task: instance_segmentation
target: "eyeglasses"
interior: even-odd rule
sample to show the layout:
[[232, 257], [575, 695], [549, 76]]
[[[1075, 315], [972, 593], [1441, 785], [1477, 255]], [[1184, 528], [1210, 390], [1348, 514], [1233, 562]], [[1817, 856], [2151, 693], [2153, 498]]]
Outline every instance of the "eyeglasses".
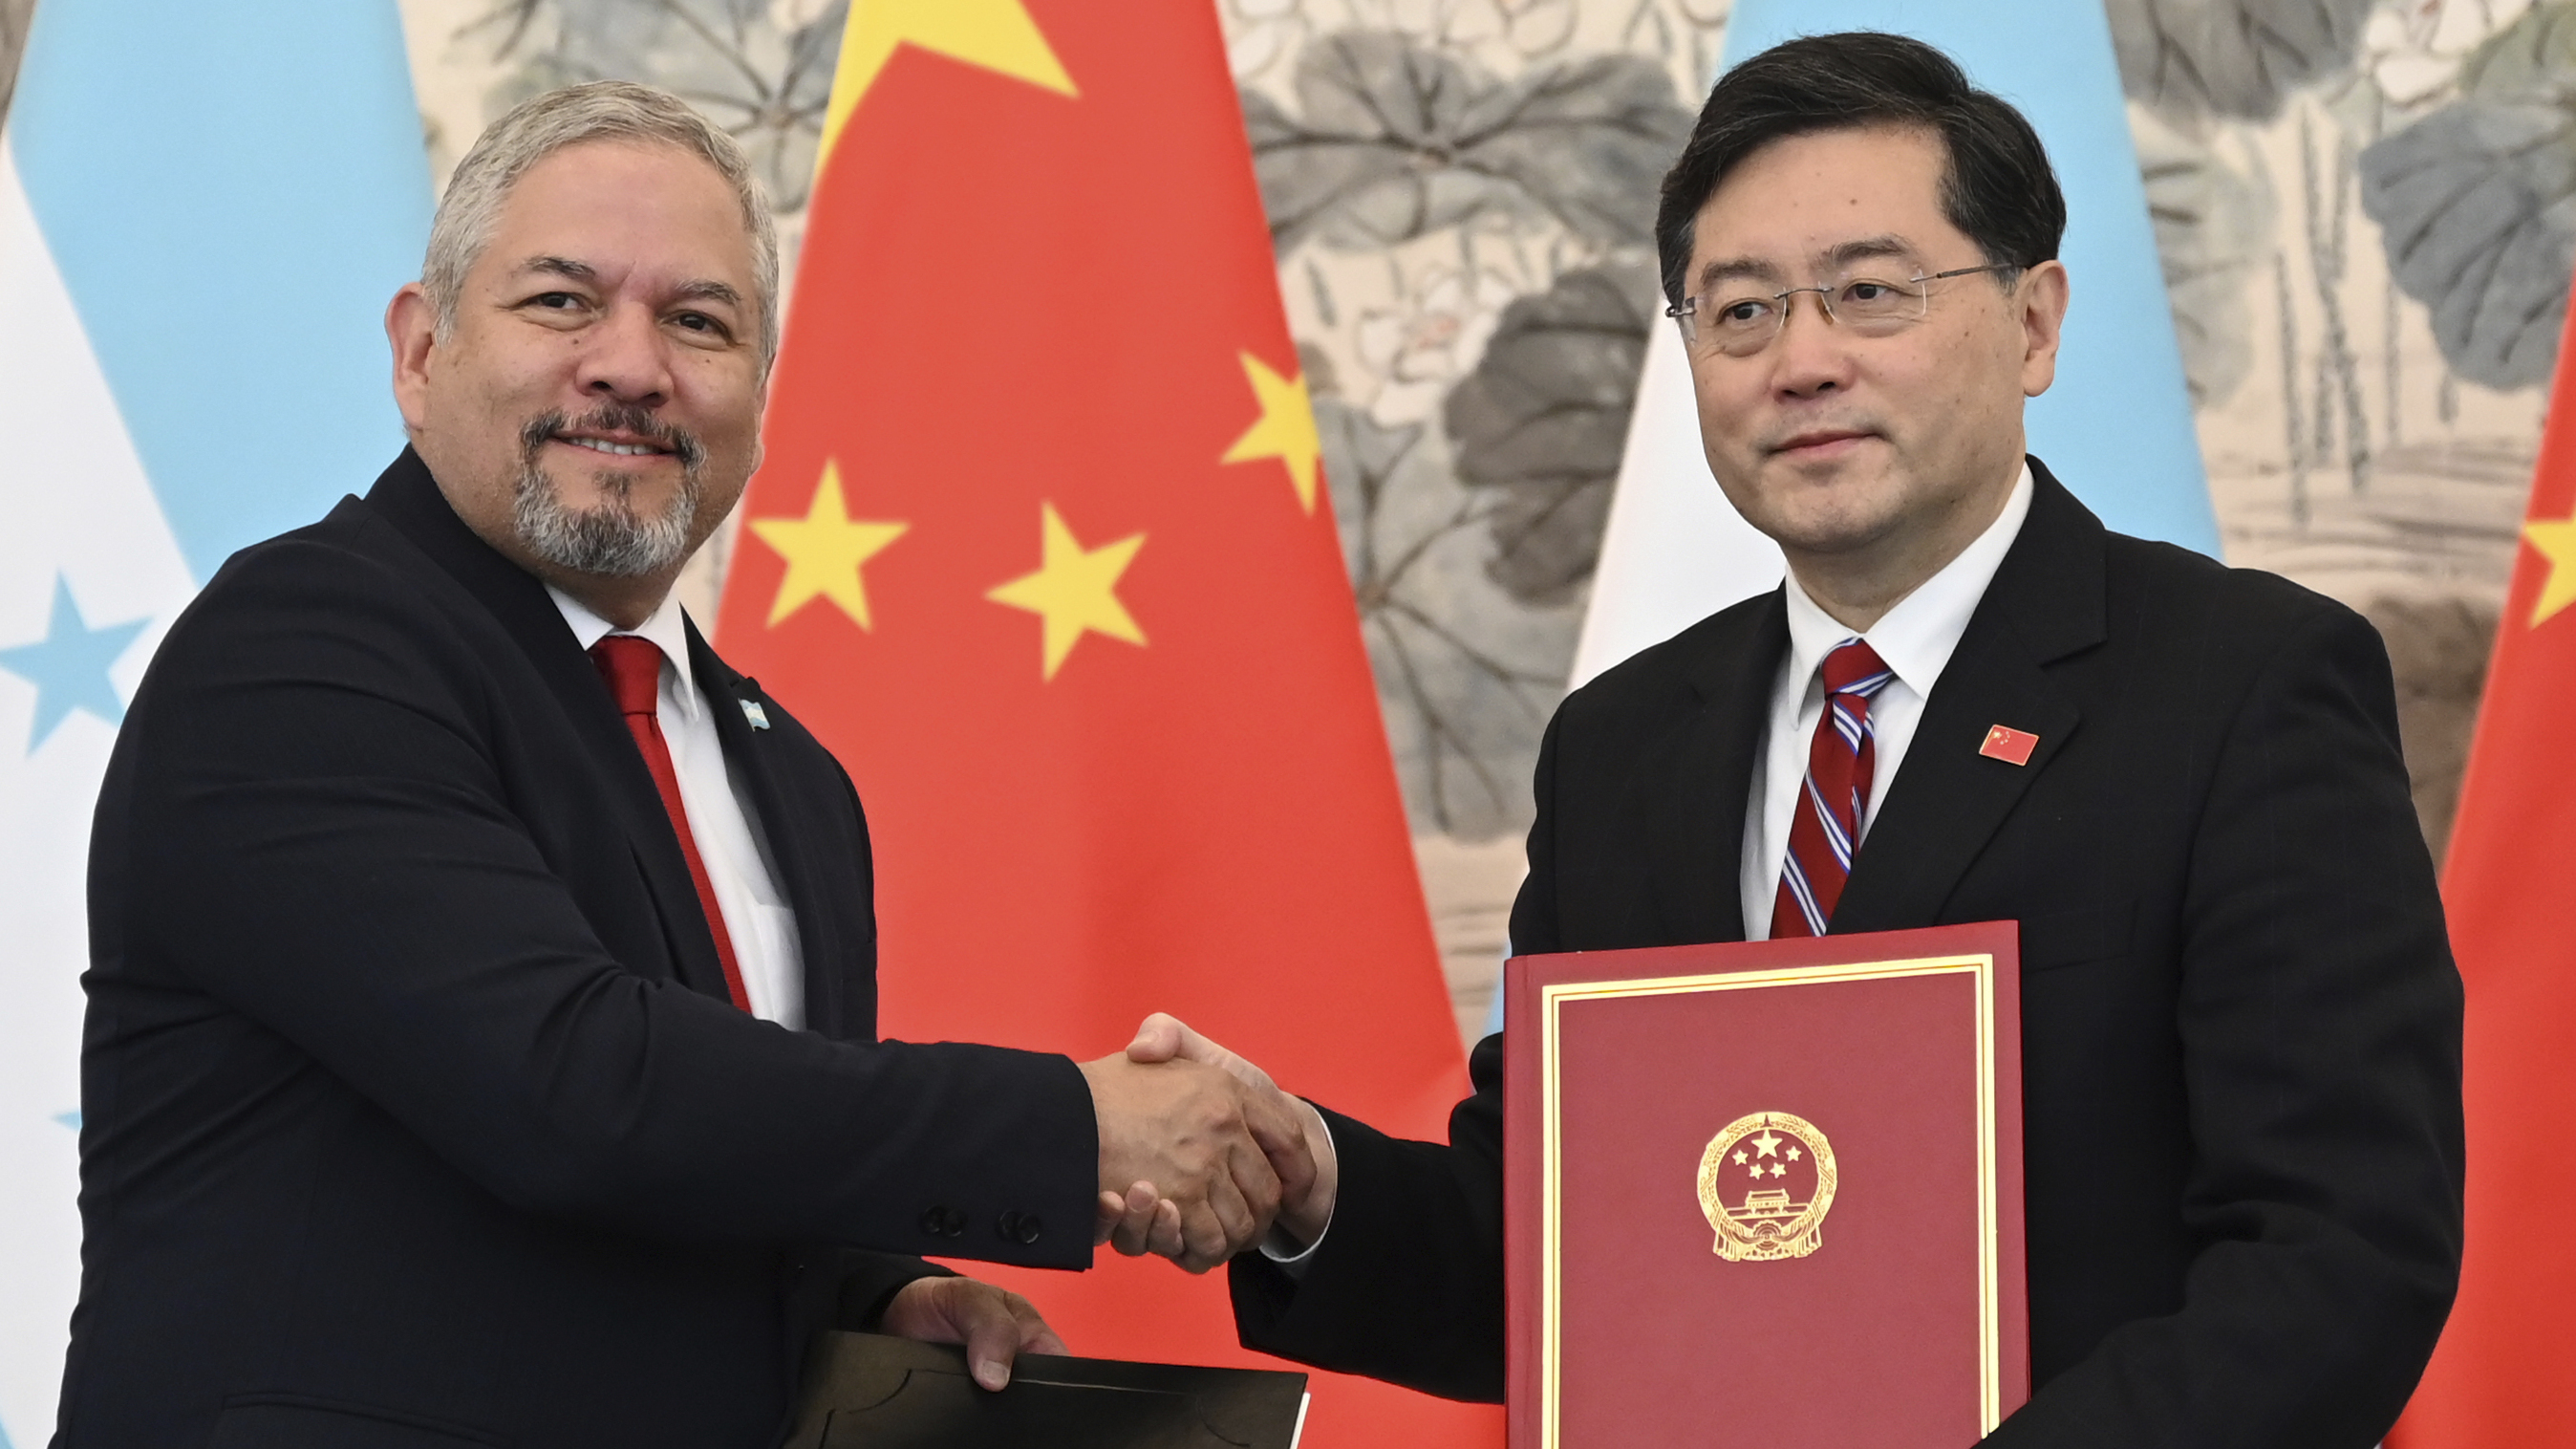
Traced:
[[1928, 312], [1930, 283], [1963, 276], [2023, 270], [2020, 264], [2000, 263], [1913, 276], [1901, 281], [1856, 276], [1821, 286], [1792, 288], [1771, 294], [1751, 294], [1722, 299], [1707, 295], [1685, 298], [1665, 310], [1678, 323], [1687, 350], [1695, 354], [1746, 357], [1762, 351], [1784, 327], [1792, 296], [1814, 293], [1827, 320], [1865, 337], [1891, 335], [1921, 320]]

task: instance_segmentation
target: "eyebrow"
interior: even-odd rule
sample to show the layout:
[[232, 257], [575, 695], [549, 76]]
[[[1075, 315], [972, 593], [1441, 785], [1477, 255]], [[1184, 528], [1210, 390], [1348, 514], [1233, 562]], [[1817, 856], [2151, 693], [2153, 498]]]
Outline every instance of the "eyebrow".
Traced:
[[715, 279], [697, 279], [680, 284], [673, 292], [674, 300], [719, 302], [737, 307], [743, 306], [743, 295], [730, 284]]
[[[1843, 242], [1814, 255], [1818, 270], [1827, 274], [1838, 273], [1858, 262], [1885, 259], [1914, 259], [1920, 255], [1909, 241], [1893, 233]], [[1772, 261], [1748, 255], [1714, 260], [1701, 269], [1696, 280], [1701, 291], [1719, 281], [1736, 278], [1776, 285], [1783, 282], [1785, 273]]]
[[558, 276], [577, 281], [596, 282], [597, 270], [586, 263], [573, 259], [550, 255], [530, 258], [519, 265], [518, 272]]
[[1830, 269], [1838, 271], [1860, 261], [1894, 258], [1911, 260], [1919, 256], [1918, 250], [1902, 237], [1891, 233], [1842, 243], [1830, 249], [1820, 258]]

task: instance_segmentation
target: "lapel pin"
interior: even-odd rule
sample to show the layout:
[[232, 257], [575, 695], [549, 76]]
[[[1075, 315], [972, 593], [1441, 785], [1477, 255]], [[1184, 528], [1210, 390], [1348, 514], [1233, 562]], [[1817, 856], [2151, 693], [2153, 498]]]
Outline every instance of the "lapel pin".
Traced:
[[764, 710], [759, 702], [747, 699], [738, 701], [744, 716], [753, 730], [767, 730], [771, 727]]
[[2026, 766], [2039, 741], [2038, 735], [1997, 724], [1990, 727], [1978, 751], [1981, 756], [2001, 760], [2016, 766]]

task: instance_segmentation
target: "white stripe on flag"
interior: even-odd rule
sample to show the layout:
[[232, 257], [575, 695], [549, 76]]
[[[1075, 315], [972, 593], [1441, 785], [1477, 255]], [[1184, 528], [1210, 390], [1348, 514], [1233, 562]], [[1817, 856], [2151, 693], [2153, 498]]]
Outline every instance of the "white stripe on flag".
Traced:
[[[186, 564], [163, 518], [22, 188], [11, 144], [0, 137], [0, 337], [0, 435], [7, 452], [0, 480], [0, 676], [0, 942], [0, 1140], [0, 1432], [39, 1445], [50, 1433], [78, 1271], [77, 1163], [78, 1049], [82, 1001], [77, 979], [86, 962], [84, 885], [89, 818], [120, 714], [160, 634], [194, 591]], [[46, 648], [48, 640], [116, 649]], [[74, 617], [61, 618], [67, 591]]]

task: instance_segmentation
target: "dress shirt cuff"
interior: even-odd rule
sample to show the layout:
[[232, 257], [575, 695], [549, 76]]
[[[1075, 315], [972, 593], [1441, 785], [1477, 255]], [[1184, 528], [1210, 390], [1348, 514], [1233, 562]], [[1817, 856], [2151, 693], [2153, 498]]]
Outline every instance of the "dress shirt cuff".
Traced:
[[[1329, 1234], [1332, 1221], [1330, 1216], [1311, 1242], [1300, 1247], [1292, 1236], [1275, 1223], [1259, 1247], [1260, 1253], [1293, 1281], [1302, 1279], [1314, 1255]], [[1319, 1111], [1313, 1114], [1329, 1150], [1333, 1141], [1329, 1123]]]

